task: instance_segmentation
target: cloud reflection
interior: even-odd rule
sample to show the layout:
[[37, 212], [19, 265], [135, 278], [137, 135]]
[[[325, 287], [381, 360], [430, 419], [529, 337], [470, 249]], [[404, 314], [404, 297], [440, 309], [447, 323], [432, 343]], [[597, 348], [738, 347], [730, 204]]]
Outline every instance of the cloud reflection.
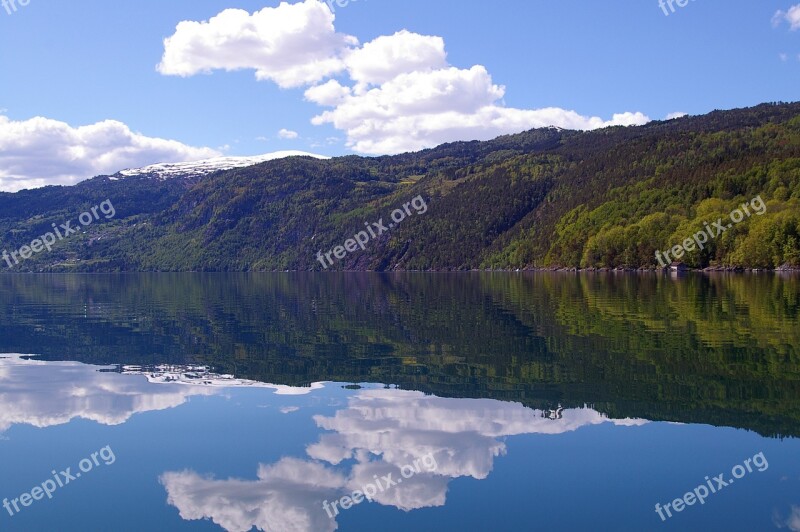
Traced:
[[26, 424], [41, 428], [66, 424], [75, 419], [82, 418], [106, 425], [118, 425], [124, 423], [134, 414], [173, 408], [185, 403], [189, 397], [211, 395], [218, 392], [210, 388], [155, 384], [142, 377], [126, 376], [111, 372], [98, 371], [99, 367], [73, 362], [48, 362], [26, 359], [18, 355], [4, 355], [0, 360], [0, 433], [15, 424]]
[[66, 424], [75, 419], [85, 419], [106, 425], [120, 425], [138, 413], [170, 409], [185, 404], [191, 396], [209, 396], [221, 393], [224, 388], [250, 386], [272, 389], [277, 395], [296, 395], [307, 394], [322, 387], [321, 382], [302, 388], [261, 383], [206, 372], [189, 371], [187, 366], [158, 367], [151, 370], [129, 367], [122, 374], [115, 371], [117, 366], [105, 367], [92, 366], [76, 362], [51, 362], [36, 360], [23, 355], [0, 355], [0, 433], [17, 424], [26, 424], [41, 428]]
[[788, 518], [782, 517], [781, 513], [776, 510], [773, 516], [773, 522], [778, 529], [786, 528], [793, 532], [800, 532], [800, 506], [792, 505]]
[[177, 507], [182, 518], [188, 520], [210, 519], [227, 531], [248, 532], [254, 527], [266, 531], [313, 531], [328, 532], [336, 529], [336, 522], [328, 517], [322, 509], [323, 500], [332, 500], [346, 484], [346, 479], [340, 474], [320, 464], [286, 457], [272, 466], [260, 465], [257, 480], [218, 480], [203, 477], [191, 471], [164, 473], [160, 479], [168, 494], [168, 503]]
[[211, 519], [228, 531], [247, 531], [254, 527], [260, 530], [331, 531], [339, 527], [334, 519], [330, 519], [322, 507], [323, 501], [333, 501], [390, 473], [399, 479], [401, 467], [432, 453], [438, 465], [434, 472], [424, 471], [375, 496], [374, 502], [406, 511], [445, 505], [449, 481], [459, 477], [486, 478], [493, 469], [494, 459], [506, 453], [506, 445], [499, 438], [524, 434], [555, 435], [602, 423], [630, 426], [648, 423], [639, 419], [612, 420], [589, 408], [545, 412], [531, 409], [519, 404], [486, 399], [454, 399], [429, 396], [419, 392], [390, 389], [366, 389], [350, 397], [347, 406], [330, 417], [313, 416], [316, 425], [327, 432], [305, 450], [310, 460], [285, 458], [273, 466], [260, 465], [258, 480], [217, 480], [203, 477], [192, 471], [169, 472], [160, 477], [171, 503], [185, 519]]

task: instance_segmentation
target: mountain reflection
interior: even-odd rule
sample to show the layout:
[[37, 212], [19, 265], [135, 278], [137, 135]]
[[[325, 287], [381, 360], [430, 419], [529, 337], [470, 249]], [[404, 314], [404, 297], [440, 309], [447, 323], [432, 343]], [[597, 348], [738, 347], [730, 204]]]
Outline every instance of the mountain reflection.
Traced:
[[230, 479], [216, 480], [193, 471], [165, 472], [160, 479], [168, 495], [168, 502], [176, 507], [185, 520], [209, 519], [229, 531], [249, 531], [254, 527], [260, 530], [335, 531], [338, 524], [323, 510], [323, 502], [336, 500], [390, 473], [400, 479], [402, 467], [431, 456], [435, 458], [435, 470], [423, 470], [392, 487], [375, 495], [373, 501], [405, 511], [445, 505], [449, 481], [462, 477], [485, 479], [492, 471], [495, 459], [506, 453], [505, 437], [524, 434], [556, 435], [603, 423], [627, 426], [643, 425], [649, 421], [637, 419], [612, 420], [589, 408], [564, 409], [555, 417], [551, 412], [531, 409], [520, 404], [487, 399], [442, 398], [398, 389], [368, 389], [358, 391], [348, 399], [348, 404], [330, 417], [313, 416], [317, 427], [325, 431], [317, 442], [306, 446], [306, 459], [284, 458], [272, 465], [258, 465], [257, 480]]
[[743, 428], [769, 436], [800, 436], [800, 275], [691, 275], [675, 279], [659, 275], [587, 274], [583, 275], [472, 273], [448, 275], [408, 274], [295, 274], [176, 274], [0, 276], [0, 352], [38, 353], [48, 360], [71, 360], [100, 365], [124, 363], [151, 366], [165, 364], [206, 365], [239, 378], [297, 386], [323, 381], [389, 383], [443, 397], [487, 398], [522, 403], [531, 408], [578, 407], [586, 404], [614, 419], [630, 417]]

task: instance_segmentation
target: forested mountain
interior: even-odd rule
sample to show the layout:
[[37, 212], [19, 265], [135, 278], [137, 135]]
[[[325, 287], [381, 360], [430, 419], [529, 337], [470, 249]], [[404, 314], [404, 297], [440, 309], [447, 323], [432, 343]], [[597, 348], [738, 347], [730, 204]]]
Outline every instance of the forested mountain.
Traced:
[[[374, 158], [351, 156], [326, 160], [292, 157], [198, 177], [101, 176], [71, 187], [50, 187], [0, 196], [0, 250], [11, 252], [106, 200], [113, 202], [115, 217], [101, 219], [12, 267], [14, 271], [210, 271], [321, 270], [324, 264], [331, 270], [419, 270], [510, 269], [534, 267], [657, 267], [656, 251], [669, 250], [718, 220], [729, 225], [731, 212], [758, 197], [766, 210], [748, 215], [681, 257], [690, 266], [769, 268], [800, 265], [800, 104], [774, 104], [653, 123], [639, 127], [615, 127], [590, 132], [538, 129], [485, 142], [459, 142], [416, 153]], [[367, 227], [375, 233], [363, 247], [334, 251]], [[392, 212], [405, 206], [402, 222], [390, 228]], [[426, 209], [409, 208], [414, 197], [425, 204]]]

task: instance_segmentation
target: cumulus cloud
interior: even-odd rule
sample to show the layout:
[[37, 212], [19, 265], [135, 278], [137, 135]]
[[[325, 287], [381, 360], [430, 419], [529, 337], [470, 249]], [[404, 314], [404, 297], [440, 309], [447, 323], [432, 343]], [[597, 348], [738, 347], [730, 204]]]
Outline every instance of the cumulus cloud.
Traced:
[[340, 55], [359, 42], [355, 38], [335, 31], [333, 23], [335, 17], [327, 5], [317, 0], [307, 0], [296, 4], [281, 3], [277, 8], [265, 8], [252, 14], [240, 9], [226, 9], [206, 22], [182, 21], [177, 25], [175, 33], [164, 41], [164, 55], [156, 70], [165, 75], [189, 76], [220, 70], [254, 69], [258, 80], [271, 80], [284, 88], [298, 87], [319, 81], [346, 68]]
[[773, 26], [778, 27], [784, 22], [788, 23], [792, 31], [800, 29], [800, 4], [796, 4], [788, 9], [787, 11], [780, 10], [775, 13], [772, 20]]
[[675, 112], [668, 114], [665, 119], [666, 120], [671, 120], [688, 116], [688, 113], [684, 112]]
[[484, 66], [476, 65], [466, 70], [448, 65], [443, 38], [402, 31], [390, 36], [379, 37], [346, 56], [347, 71], [356, 85], [347, 87], [334, 80], [308, 89], [305, 94], [307, 100], [333, 108], [313, 118], [312, 123], [316, 125], [328, 124], [347, 133], [347, 146], [357, 152], [369, 154], [391, 154], [428, 148], [447, 142], [462, 140], [488, 140], [504, 134], [517, 133], [537, 127], [556, 126], [569, 129], [587, 130], [616, 125], [640, 125], [648, 122], [650, 118], [640, 113], [623, 113], [614, 115], [611, 120], [580, 115], [576, 112], [553, 107], [531, 110], [510, 108], [501, 103], [507, 89], [493, 82], [492, 77]]
[[[448, 64], [444, 40], [437, 36], [423, 35], [404, 30], [378, 37], [360, 47], [354, 37], [336, 33], [333, 23], [335, 18], [329, 6], [318, 0], [306, 0], [302, 3], [263, 10], [250, 15], [241, 10], [226, 10], [207, 22], [182, 22], [174, 35], [165, 41], [165, 54], [159, 69], [163, 73], [187, 76], [214, 70], [255, 69], [258, 79], [271, 79], [282, 87], [312, 86], [305, 91], [305, 99], [330, 109], [313, 118], [314, 125], [330, 124], [347, 135], [346, 145], [354, 151], [366, 154], [391, 154], [433, 147], [441, 143], [462, 140], [485, 140], [538, 127], [554, 126], [585, 130], [617, 125], [625, 126], [646, 124], [650, 118], [639, 112], [624, 112], [605, 119], [555, 107], [520, 109], [506, 107], [503, 101], [506, 87], [494, 83], [486, 68], [479, 64], [463, 70]], [[349, 82], [331, 78], [347, 74]], [[284, 27], [300, 28], [304, 31], [288, 32]]]
[[108, 120], [85, 126], [73, 127], [64, 122], [42, 117], [21, 121], [14, 121], [0, 114], [0, 190], [10, 192], [49, 185], [69, 185], [100, 174], [111, 174], [125, 168], [138, 167], [157, 162], [176, 162], [209, 158], [221, 155], [216, 150], [189, 146], [177, 141], [150, 137], [131, 131], [128, 126], [118, 121]]
[[309, 88], [305, 93], [306, 99], [323, 106], [336, 106], [344, 102], [345, 100], [352, 92], [351, 88], [343, 86], [336, 80], [330, 80], [324, 84], [319, 85]]
[[[638, 125], [646, 123], [651, 119], [640, 113], [615, 114], [611, 120], [583, 116], [575, 112], [558, 108], [527, 110], [504, 107], [499, 103], [505, 94], [505, 87], [495, 85], [485, 67], [478, 65], [467, 70], [451, 67], [444, 69], [404, 73], [381, 85], [361, 93], [340, 94], [340, 100], [333, 110], [321, 113], [311, 121], [316, 125], [328, 123], [347, 133], [349, 147], [358, 152], [370, 154], [398, 153], [418, 150], [457, 140], [488, 140], [504, 134], [515, 133], [538, 127], [556, 126], [564, 128], [585, 130], [617, 125]], [[308, 99], [321, 103], [326, 99], [313, 89], [305, 94]]]
[[297, 139], [299, 135], [297, 132], [290, 130], [286, 129], [282, 129], [278, 132], [278, 136], [282, 139]]
[[445, 47], [444, 41], [441, 37], [420, 35], [404, 30], [389, 36], [381, 36], [349, 54], [346, 59], [347, 69], [351, 78], [358, 83], [375, 84], [381, 84], [389, 81], [401, 74], [412, 72], [425, 71], [447, 67]]

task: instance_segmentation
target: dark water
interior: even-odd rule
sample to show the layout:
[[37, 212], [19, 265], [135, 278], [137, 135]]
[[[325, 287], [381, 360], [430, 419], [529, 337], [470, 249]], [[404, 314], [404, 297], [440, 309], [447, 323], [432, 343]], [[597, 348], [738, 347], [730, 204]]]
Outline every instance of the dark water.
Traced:
[[[0, 530], [437, 530], [800, 530], [800, 278], [794, 276], [704, 276], [529, 274], [344, 274], [192, 275], [151, 274], [108, 276], [0, 276], [0, 354], [0, 486], [0, 496], [10, 503], [0, 511]], [[355, 491], [370, 493], [372, 500], [350, 506]]]

